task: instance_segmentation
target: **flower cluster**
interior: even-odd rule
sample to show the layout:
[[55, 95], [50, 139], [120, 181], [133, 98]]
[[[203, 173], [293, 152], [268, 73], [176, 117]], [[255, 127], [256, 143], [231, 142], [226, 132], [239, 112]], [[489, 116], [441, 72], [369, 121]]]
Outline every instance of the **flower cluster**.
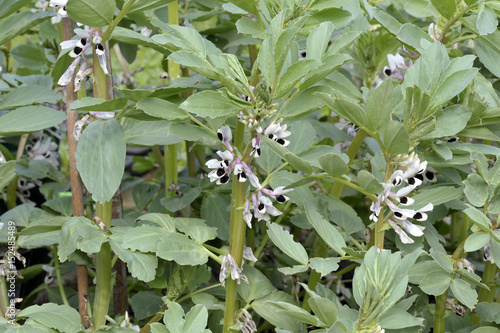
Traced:
[[217, 133], [219, 138], [228, 150], [222, 151], [217, 151], [217, 154], [222, 160], [212, 159], [206, 162], [206, 166], [212, 170], [208, 175], [211, 182], [215, 181], [217, 185], [225, 184], [229, 182], [229, 177], [232, 171], [237, 177], [239, 182], [244, 182], [248, 179], [254, 188], [262, 188], [257, 177], [252, 171], [249, 166], [234, 154], [234, 150], [230, 142], [232, 139], [232, 134], [230, 129], [227, 125], [220, 128]]
[[62, 19], [68, 17], [68, 15], [66, 9], [66, 5], [68, 1], [69, 0], [50, 0], [49, 5], [51, 7], [57, 8], [57, 15], [51, 18], [51, 24], [55, 24], [59, 23]]
[[25, 148], [30, 159], [37, 160], [46, 160], [56, 168], [59, 166], [58, 155], [57, 151], [58, 147], [57, 143], [52, 141], [52, 138], [49, 136], [44, 136], [43, 132], [40, 132], [32, 134], [32, 144], [27, 144]]
[[83, 130], [83, 127], [89, 124], [93, 121], [95, 120], [102, 119], [104, 120], [113, 118], [115, 114], [114, 112], [103, 112], [91, 111], [86, 115], [76, 122], [73, 129], [73, 135], [76, 141], [79, 141], [79, 139]]
[[387, 55], [389, 66], [385, 66], [383, 70], [384, 74], [387, 76], [393, 77], [399, 80], [403, 80], [404, 76], [406, 72], [413, 64], [411, 59], [409, 65], [406, 65], [404, 58], [398, 53], [394, 55], [390, 54]]
[[[414, 199], [407, 196], [425, 181], [435, 181], [435, 176], [433, 171], [427, 168], [427, 161], [421, 162], [417, 155], [411, 154], [399, 162], [401, 169], [395, 171], [392, 175], [387, 183], [382, 183], [384, 190], [378, 196], [376, 201], [371, 204], [370, 209], [371, 211], [370, 220], [377, 222], [384, 203], [389, 208], [392, 214], [388, 220], [389, 225], [393, 228], [400, 238], [403, 243], [407, 244], [415, 242], [405, 233], [407, 232], [414, 236], [419, 237], [423, 235], [424, 227], [412, 223], [407, 219], [412, 219], [418, 221], [425, 221], [428, 217], [426, 213], [433, 209], [432, 202], [417, 210], [402, 208], [398, 205], [407, 206], [415, 203]], [[406, 186], [400, 186], [406, 182]]]
[[284, 195], [294, 189], [284, 189], [284, 185], [272, 190], [264, 188], [258, 190], [251, 195], [251, 201], [252, 205], [250, 207], [250, 199], [246, 199], [243, 216], [249, 228], [252, 228], [251, 222], [252, 218], [251, 210], [253, 210], [253, 216], [259, 221], [263, 220], [266, 221], [270, 221], [270, 216], [278, 216], [283, 213], [273, 206], [272, 198], [279, 203], [284, 203], [290, 199]]
[[75, 59], [58, 81], [58, 85], [65, 86], [72, 80], [78, 66], [78, 70], [74, 79], [75, 91], [80, 90], [81, 82], [85, 79], [92, 73], [92, 66], [85, 56], [92, 53], [92, 44], [98, 58], [99, 63], [105, 74], [109, 74], [106, 65], [106, 59], [104, 46], [102, 44], [102, 39], [97, 32], [87, 27], [85, 29], [77, 28], [74, 31], [78, 38], [61, 42], [60, 45], [62, 49], [71, 49], [69, 55]]
[[[239, 285], [241, 280], [245, 281], [248, 285], [249, 282], [246, 276], [242, 272], [242, 270], [244, 263], [243, 261], [241, 269], [236, 263], [235, 259], [228, 253], [223, 256], [221, 266], [221, 270], [219, 276], [219, 280], [223, 287], [225, 286], [225, 282], [226, 278], [230, 275], [232, 279], [237, 281]], [[243, 258], [253, 262], [257, 262], [257, 258], [254, 255], [250, 247], [244, 247], [243, 254]]]

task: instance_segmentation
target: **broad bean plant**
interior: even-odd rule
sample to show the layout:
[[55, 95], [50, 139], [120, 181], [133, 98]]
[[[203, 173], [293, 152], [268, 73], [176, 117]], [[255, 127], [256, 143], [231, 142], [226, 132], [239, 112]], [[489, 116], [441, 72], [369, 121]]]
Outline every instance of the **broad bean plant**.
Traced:
[[500, 33], [498, 29], [499, 1], [490, 0], [106, 0], [0, 0], [0, 229], [0, 328], [6, 332], [139, 332], [143, 333], [262, 332], [297, 333], [500, 332], [500, 236], [497, 216], [500, 212]]

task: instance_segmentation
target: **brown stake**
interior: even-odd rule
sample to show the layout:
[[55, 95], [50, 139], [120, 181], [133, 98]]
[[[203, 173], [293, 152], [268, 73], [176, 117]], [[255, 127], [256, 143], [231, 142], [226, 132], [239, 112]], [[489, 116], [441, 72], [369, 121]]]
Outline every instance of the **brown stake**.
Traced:
[[[114, 266], [116, 282], [113, 288], [113, 298], [114, 312], [115, 316], [118, 315], [125, 315], [125, 313], [128, 309], [127, 279], [127, 274], [126, 265], [118, 258]], [[115, 194], [112, 200], [112, 219], [119, 219], [123, 218], [123, 210], [121, 190], [119, 189]]]
[[[69, 149], [70, 167], [70, 176], [72, 196], [73, 212], [73, 216], [84, 216], [83, 193], [83, 185], [80, 176], [76, 167], [76, 160], [75, 156], [77, 143], [73, 135], [74, 125], [79, 118], [78, 111], [67, 109], [67, 136]], [[82, 323], [86, 328], [90, 327], [90, 321], [87, 310], [88, 286], [87, 266], [83, 265], [77, 265], [77, 272], [78, 297], [79, 305], [79, 311]], [[73, 27], [73, 21], [68, 18], [63, 18], [63, 36], [64, 40], [69, 40], [74, 36]], [[74, 83], [72, 79], [71, 81], [65, 88], [66, 105], [69, 106], [72, 102], [76, 100], [76, 94], [74, 91]]]

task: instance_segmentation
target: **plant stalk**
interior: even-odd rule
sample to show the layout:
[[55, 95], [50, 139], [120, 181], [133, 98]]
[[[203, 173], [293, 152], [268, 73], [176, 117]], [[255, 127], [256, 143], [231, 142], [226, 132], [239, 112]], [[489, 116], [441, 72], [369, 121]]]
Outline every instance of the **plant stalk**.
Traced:
[[445, 333], [445, 315], [447, 298], [448, 292], [448, 288], [443, 294], [436, 297], [436, 302], [434, 320], [433, 332], [436, 333]]
[[[94, 320], [94, 328], [98, 328], [105, 325], [109, 307], [112, 291], [111, 281], [112, 277], [111, 272], [111, 248], [109, 242], [105, 242], [102, 246], [100, 252], [95, 254], [96, 276], [96, 285], [93, 316]], [[111, 226], [111, 213], [112, 209], [111, 200], [104, 203], [96, 203], [96, 214], [102, 221], [108, 230]]]
[[[237, 176], [233, 175], [232, 184], [230, 228], [230, 254], [234, 259], [238, 267], [242, 267], [243, 251], [245, 243], [246, 223], [243, 218], [244, 206], [246, 198], [246, 183], [238, 181]], [[224, 320], [223, 332], [227, 333], [231, 331], [230, 327], [235, 325], [236, 302], [237, 292], [237, 281], [229, 277], [226, 282], [226, 296]], [[239, 121], [236, 126], [234, 145], [239, 148], [243, 147], [243, 135], [246, 127]]]
[[[72, 196], [73, 216], [84, 216], [84, 208], [83, 185], [78, 171], [76, 167], [76, 152], [77, 142], [73, 135], [74, 126], [79, 117], [78, 111], [67, 109], [67, 138], [69, 151], [70, 179]], [[87, 329], [91, 324], [89, 319], [87, 307], [88, 289], [88, 282], [87, 267], [84, 265], [77, 265], [77, 277], [78, 297], [79, 311], [82, 323]], [[73, 21], [68, 18], [63, 18], [63, 32], [64, 40], [70, 40], [73, 36]], [[65, 89], [66, 105], [71, 105], [77, 98], [74, 88], [74, 83], [72, 79]], [[57, 263], [58, 258], [54, 258]]]
[[482, 275], [482, 282], [490, 287], [490, 291], [484, 288], [480, 288], [478, 298], [478, 302], [489, 302], [489, 303], [493, 302], [496, 292], [497, 283], [497, 279], [495, 279], [496, 271], [497, 273], [497, 268], [496, 264], [489, 262], [491, 261], [486, 261], [484, 271]]

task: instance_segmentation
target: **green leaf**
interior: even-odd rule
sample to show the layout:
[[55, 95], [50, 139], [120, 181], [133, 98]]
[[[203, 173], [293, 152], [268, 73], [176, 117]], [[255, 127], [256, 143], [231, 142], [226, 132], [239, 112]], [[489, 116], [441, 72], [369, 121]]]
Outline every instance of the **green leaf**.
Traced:
[[[488, 202], [487, 208], [489, 213], [493, 214], [497, 214], [500, 213], [500, 183], [498, 183], [494, 188], [490, 195]], [[1, 189], [1, 185], [0, 183], [0, 187]], [[1, 180], [1, 175], [0, 178]]]
[[310, 72], [320, 66], [321, 62], [317, 60], [302, 60], [288, 67], [286, 71], [280, 78], [273, 97], [274, 99], [278, 99], [290, 93], [293, 87], [303, 78]]
[[405, 154], [409, 152], [410, 146], [410, 139], [409, 134], [406, 128], [403, 123], [396, 121], [387, 121], [385, 127], [384, 126], [383, 141], [386, 149], [389, 154], [393, 155], [400, 154]]
[[303, 246], [299, 243], [295, 242], [292, 235], [287, 231], [282, 228], [279, 224], [267, 222], [268, 229], [267, 232], [273, 242], [279, 249], [302, 265], [307, 265], [308, 261], [308, 256], [306, 251]]
[[341, 255], [345, 255], [345, 251], [342, 248], [347, 246], [342, 236], [338, 230], [331, 223], [327, 221], [318, 213], [316, 208], [308, 204], [305, 208], [307, 218], [310, 223], [318, 233], [320, 237], [324, 240], [326, 244], [332, 248], [333, 250]]
[[445, 270], [450, 273], [453, 272], [453, 262], [449, 256], [445, 253], [434, 249], [435, 248], [431, 248], [430, 253], [430, 254], [435, 261]]
[[[431, 43], [433, 42], [432, 38], [425, 32], [419, 27], [413, 24], [409, 23], [404, 23], [401, 27], [398, 32], [396, 37], [402, 42], [407, 45], [411, 47], [421, 54], [423, 53], [424, 49], [422, 45], [422, 39]], [[445, 1], [451, 1], [447, 0]]]
[[123, 98], [117, 98], [110, 100], [101, 99], [101, 98], [84, 97], [84, 98], [75, 101], [71, 104], [69, 108], [73, 110], [84, 111], [111, 111], [120, 110], [124, 108], [127, 103], [127, 99]]
[[463, 181], [465, 186], [464, 193], [468, 201], [473, 205], [477, 207], [482, 207], [485, 203], [488, 198], [488, 184], [484, 181], [482, 177], [477, 174], [469, 174], [466, 180]]
[[[419, 318], [412, 315], [400, 308], [395, 307], [382, 315], [379, 321], [380, 326], [385, 329], [398, 330], [410, 327], [417, 326], [424, 326], [425, 318]], [[404, 332], [408, 332], [411, 330], [404, 330]]]
[[73, 214], [72, 198], [70, 197], [58, 197], [60, 198], [56, 198], [46, 201], [42, 206], [50, 209], [65, 216], [72, 216]]
[[80, 23], [94, 27], [99, 27], [109, 25], [113, 19], [116, 6], [115, 0], [68, 0], [66, 7], [69, 16], [74, 20]]
[[311, 59], [322, 60], [324, 54], [329, 44], [330, 40], [334, 27], [331, 22], [322, 22], [319, 26], [312, 30], [307, 39], [306, 48], [307, 52], [306, 55], [306, 59]]
[[183, 328], [185, 320], [184, 319], [185, 314], [183, 309], [179, 304], [171, 301], [168, 305], [168, 309], [165, 313], [163, 320], [169, 332], [170, 333], [183, 333]]
[[[135, 45], [139, 45], [146, 46], [155, 50], [159, 52], [164, 53], [168, 52], [164, 47], [154, 42], [154, 41], [138, 32], [123, 27], [117, 26], [113, 31], [112, 35], [112, 39], [123, 43]], [[161, 0], [163, 4], [170, 1]], [[133, 7], [140, 3], [136, 2]], [[127, 14], [131, 14], [130, 10]]]
[[259, 299], [277, 290], [276, 289], [266, 276], [260, 271], [254, 267], [249, 265], [243, 265], [243, 272], [249, 281], [249, 284], [243, 283], [237, 286], [238, 294], [248, 303], [256, 299]]
[[[42, 106], [28, 106], [26, 107], [22, 107], [12, 111], [0, 117], [0, 135], [6, 136], [15, 135], [19, 135], [27, 133], [35, 132], [55, 126], [66, 120], [66, 116], [63, 112]], [[27, 119], [31, 120], [28, 122], [25, 120]]]
[[193, 124], [182, 122], [175, 122], [170, 125], [169, 129], [169, 133], [171, 135], [187, 141], [192, 141], [204, 146], [213, 146], [219, 144], [220, 142], [214, 133], [205, 128]]
[[11, 50], [11, 54], [16, 60], [20, 66], [26, 67], [33, 70], [42, 70], [47, 62], [44, 52], [43, 48], [33, 45], [26, 44], [22, 44], [15, 47]]
[[152, 213], [148, 213], [137, 218], [138, 221], [149, 221], [154, 223], [158, 225], [169, 232], [175, 232], [175, 221], [173, 217], [172, 217], [168, 214]]
[[131, 297], [131, 306], [134, 312], [135, 317], [140, 320], [150, 317], [154, 315], [160, 311], [161, 307], [164, 303], [161, 297], [161, 295], [152, 291], [140, 291]]
[[338, 266], [339, 260], [340, 259], [332, 258], [311, 258], [309, 261], [309, 266], [317, 272], [321, 274], [321, 277], [325, 276], [338, 269], [339, 265]]
[[167, 231], [166, 229], [149, 225], [143, 225], [139, 227], [129, 228], [123, 235], [122, 242], [122, 246], [133, 251], [138, 250], [142, 252], [156, 252], [158, 243], [160, 242], [163, 237], [168, 236], [171, 232]]
[[480, 35], [487, 35], [492, 33], [496, 31], [498, 24], [497, 16], [494, 10], [487, 6], [485, 6], [485, 2], [480, 2], [478, 10], [478, 14], [476, 24], [477, 29]]
[[211, 193], [204, 197], [201, 207], [201, 218], [206, 220], [208, 226], [217, 228], [217, 237], [223, 240], [228, 240], [229, 236], [230, 214], [229, 215], [231, 202], [228, 196], [217, 193]]
[[172, 233], [162, 239], [162, 241], [158, 244], [157, 253], [158, 256], [166, 260], [172, 260], [181, 265], [200, 265], [206, 263], [208, 259], [208, 255], [203, 246], [182, 234]]
[[442, 114], [437, 120], [435, 125], [435, 129], [430, 133], [422, 137], [423, 139], [438, 138], [455, 135], [465, 128], [472, 114], [468, 107], [461, 105], [454, 105], [444, 109]]
[[204, 226], [195, 226], [185, 227], [179, 228], [179, 230], [200, 244], [202, 244], [209, 240], [215, 239], [217, 235], [217, 229], [212, 227], [206, 226], [202, 225]]
[[321, 297], [312, 297], [308, 299], [308, 303], [310, 307], [314, 313], [318, 318], [320, 320], [328, 326], [332, 326], [337, 319], [337, 307], [333, 302], [328, 299]]
[[3, 191], [4, 187], [8, 185], [15, 176], [16, 175], [15, 173], [16, 161], [7, 161], [7, 162], [0, 165], [0, 192]]
[[336, 98], [328, 94], [320, 92], [317, 92], [315, 95], [321, 100], [330, 108], [336, 113], [350, 122], [359, 126], [360, 127], [365, 127], [367, 122], [366, 118], [366, 114], [364, 110], [357, 104], [345, 99], [340, 98]]
[[92, 224], [90, 220], [84, 217], [74, 217], [65, 222], [61, 229], [59, 248], [58, 252], [59, 260], [66, 261], [69, 255], [73, 253], [77, 249], [87, 253], [99, 253], [101, 246], [107, 240], [106, 236], [96, 225]]
[[436, 106], [442, 105], [461, 92], [466, 88], [469, 83], [473, 80], [480, 69], [474, 68], [472, 69], [466, 69], [455, 72], [448, 77], [439, 85], [435, 94], [433, 103]]
[[372, 14], [375, 19], [386, 29], [393, 35], [397, 35], [398, 31], [400, 30], [402, 25], [399, 21], [389, 14], [382, 10], [376, 7], [374, 7], [370, 10], [372, 10]]
[[149, 204], [155, 195], [157, 194], [160, 187], [159, 185], [148, 184], [139, 184], [135, 185], [132, 189], [132, 196], [138, 210], [143, 211]]
[[74, 309], [66, 305], [57, 305], [53, 303], [47, 303], [40, 306], [38, 305], [34, 305], [24, 309], [16, 315], [17, 318], [29, 318], [47, 327], [53, 328], [59, 332], [72, 333], [79, 332], [85, 328], [82, 326], [79, 313]]
[[476, 305], [476, 311], [477, 315], [484, 321], [487, 322], [492, 322], [498, 324], [500, 324], [500, 303], [494, 303], [496, 302], [491, 303], [487, 302], [481, 302]]
[[102, 203], [111, 200], [120, 185], [125, 166], [126, 145], [124, 141], [124, 136], [122, 128], [117, 120], [113, 118], [108, 120], [98, 120], [93, 122], [85, 128], [78, 143], [76, 154], [77, 169], [80, 173], [83, 182], [95, 201]]
[[30, 4], [32, 0], [0, 0], [0, 19], [2, 19], [15, 12], [24, 6]]
[[312, 167], [308, 162], [292, 153], [285, 147], [274, 141], [264, 136], [261, 136], [260, 139], [265, 143], [267, 147], [271, 148], [272, 150], [286, 161], [292, 166], [297, 169], [307, 174], [312, 173]]
[[383, 191], [383, 187], [377, 179], [369, 172], [365, 170], [360, 170], [357, 176], [357, 180], [359, 185], [366, 191], [370, 193], [375, 193], [373, 194], [379, 193]]
[[251, 35], [253, 37], [259, 39], [264, 39], [266, 36], [264, 29], [260, 26], [258, 22], [251, 19], [245, 16], [242, 16], [236, 23], [236, 27], [238, 31], [238, 33], [243, 34]]
[[119, 232], [117, 227], [111, 228], [112, 233], [109, 242], [114, 253], [124, 262], [126, 262], [129, 271], [133, 277], [145, 282], [151, 281], [155, 279], [156, 269], [158, 265], [158, 259], [156, 254], [148, 253], [142, 253], [138, 251], [132, 251], [122, 246], [122, 237], [126, 229], [122, 227], [118, 227], [124, 229]]
[[454, 200], [458, 198], [462, 195], [463, 191], [462, 187], [444, 186], [433, 186], [424, 191], [422, 191], [416, 195], [412, 197], [417, 204], [412, 205], [410, 209], [418, 209], [423, 207], [429, 203], [433, 203], [434, 207], [441, 204]]
[[[55, 13], [46, 11], [37, 11], [33, 12], [29, 11], [22, 11], [22, 12], [9, 17], [0, 23], [0, 30], [2, 33], [0, 36], [0, 45], [4, 45], [12, 39], [44, 21], [55, 15]], [[2, 5], [0, 8], [4, 9]]]
[[198, 304], [191, 308], [191, 309], [186, 315], [183, 330], [184, 333], [198, 333], [203, 332], [207, 324], [208, 316], [208, 312], [204, 305]]
[[186, 207], [194, 201], [201, 193], [201, 187], [193, 187], [186, 193], [179, 197], [179, 196], [174, 195], [161, 199], [161, 203], [168, 211], [175, 212], [182, 209]]
[[280, 302], [291, 302], [291, 297], [283, 292], [275, 292], [265, 297], [263, 297], [252, 302], [252, 307], [255, 312], [267, 321], [271, 323], [272, 325], [290, 332], [297, 333], [306, 331], [305, 325], [301, 324], [298, 320], [294, 318], [286, 311], [285, 311], [275, 303]]
[[13, 109], [20, 106], [24, 106], [33, 104], [48, 103], [55, 103], [61, 99], [61, 94], [53, 91], [48, 87], [34, 86], [22, 86], [13, 90], [6, 95], [0, 103], [0, 110]]
[[242, 109], [241, 105], [237, 104], [233, 101], [228, 99], [220, 93], [215, 91], [202, 91], [191, 96], [179, 106], [185, 110], [199, 116], [213, 119], [221, 117], [226, 117], [235, 115]]
[[474, 309], [475, 304], [477, 303], [477, 299], [478, 295], [476, 291], [471, 287], [469, 283], [461, 279], [453, 279], [451, 283], [451, 289], [454, 295], [459, 301], [470, 309]]
[[[299, 89], [302, 91], [314, 85], [342, 66], [342, 65], [353, 58], [348, 55], [344, 54], [333, 54], [325, 57], [322, 64], [316, 68], [310, 71], [304, 78], [304, 82], [300, 84]], [[329, 92], [332, 91], [325, 86], [315, 86], [316, 90], [324, 92]], [[336, 40], [335, 44], [338, 42]]]
[[286, 302], [271, 302], [276, 309], [275, 314], [283, 313], [283, 312], [287, 314], [291, 318], [310, 325], [316, 326], [320, 326], [321, 322], [317, 318], [313, 316], [307, 311], [293, 304]]
[[182, 139], [174, 135], [169, 135], [170, 128], [172, 124], [171, 122], [165, 120], [151, 121], [142, 121], [131, 119], [127, 119], [123, 127], [124, 140], [127, 144], [143, 146], [168, 145], [182, 142]]
[[500, 41], [500, 32], [496, 31], [494, 33], [489, 35], [480, 37], [475, 40], [476, 53], [480, 60], [487, 69], [496, 76], [500, 78], [500, 70], [497, 65], [500, 60], [500, 46], [491, 44]]
[[482, 230], [486, 232], [489, 232], [492, 226], [490, 219], [487, 216], [477, 209], [469, 205], [468, 204], [468, 208], [464, 210], [464, 213]]
[[367, 120], [366, 125], [367, 128], [374, 132], [380, 129], [384, 123], [388, 120], [393, 108], [393, 103], [394, 87], [392, 81], [386, 78], [372, 93], [369, 99], [367, 104], [366, 115]]
[[427, 294], [438, 296], [443, 294], [448, 288], [450, 284], [451, 280], [451, 274], [442, 270], [436, 270], [431, 272], [424, 276], [424, 277], [420, 282], [419, 287]]
[[447, 19], [450, 19], [456, 11], [456, 7], [455, 0], [431, 0], [431, 3], [440, 14]]
[[484, 247], [490, 240], [490, 234], [485, 232], [475, 232], [469, 236], [465, 242], [464, 247], [465, 251], [467, 252], [471, 252], [484, 248]]
[[325, 155], [324, 155], [319, 158], [319, 162], [321, 166], [326, 173], [333, 177], [339, 177], [348, 172], [349, 168], [344, 160], [338, 155], [334, 153], [330, 153]]
[[145, 98], [136, 103], [136, 108], [143, 110], [147, 114], [155, 117], [173, 121], [174, 120], [184, 120], [189, 118], [186, 112], [182, 110], [175, 104], [159, 98]]

